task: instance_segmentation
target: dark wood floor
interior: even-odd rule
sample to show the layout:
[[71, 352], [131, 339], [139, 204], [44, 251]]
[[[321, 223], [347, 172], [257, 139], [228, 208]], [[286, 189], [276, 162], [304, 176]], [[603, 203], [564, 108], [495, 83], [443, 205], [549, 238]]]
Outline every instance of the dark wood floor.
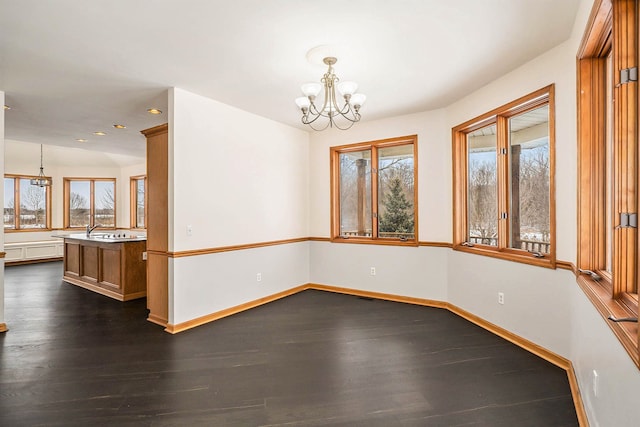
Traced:
[[158, 326], [146, 321], [145, 300], [122, 303], [63, 282], [61, 262], [10, 267], [5, 272], [5, 315], [10, 331], [0, 335], [0, 426], [58, 425], [63, 426], [321, 426], [578, 426], [565, 371], [444, 310], [309, 290], [177, 335], [167, 334]]

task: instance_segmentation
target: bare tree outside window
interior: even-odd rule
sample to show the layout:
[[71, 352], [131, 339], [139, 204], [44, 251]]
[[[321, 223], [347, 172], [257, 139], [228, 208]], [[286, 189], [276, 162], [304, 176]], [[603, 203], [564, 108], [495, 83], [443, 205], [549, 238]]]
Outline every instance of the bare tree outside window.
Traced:
[[548, 121], [549, 107], [545, 105], [509, 119], [510, 129], [510, 160], [509, 164], [511, 213], [510, 218], [510, 247], [518, 249], [548, 253], [550, 248], [550, 180], [549, 135]]
[[492, 124], [472, 132], [467, 136], [468, 144], [468, 181], [467, 185], [468, 197], [468, 226], [469, 234], [468, 239], [470, 243], [498, 246], [498, 206], [497, 183], [497, 148], [496, 125]]
[[90, 212], [89, 206], [88, 199], [79, 193], [71, 192], [70, 195], [70, 206], [69, 210], [70, 224], [73, 227], [80, 227], [85, 226], [89, 224], [89, 220]]
[[20, 217], [22, 228], [46, 228], [46, 188], [37, 186], [31, 185], [28, 179], [21, 179], [20, 185], [21, 201]]
[[136, 180], [136, 216], [135, 228], [146, 228], [145, 219], [145, 179], [141, 178]]
[[469, 228], [469, 235], [471, 243], [476, 243], [497, 246], [498, 230], [498, 218], [496, 169], [495, 154], [494, 155], [494, 160], [483, 160], [475, 158], [474, 153], [470, 153], [469, 158], [468, 184]]
[[41, 187], [30, 184], [31, 176], [5, 176], [4, 187], [3, 225], [5, 230], [13, 230], [18, 231], [22, 230], [43, 229], [47, 229], [50, 225], [49, 187]]
[[65, 217], [65, 227], [76, 227], [97, 226], [107, 228], [115, 228], [116, 223], [115, 214], [115, 205], [116, 201], [115, 188], [115, 179], [109, 178], [90, 178], [86, 179], [70, 178], [64, 178], [65, 194], [68, 194], [66, 201], [67, 211]]

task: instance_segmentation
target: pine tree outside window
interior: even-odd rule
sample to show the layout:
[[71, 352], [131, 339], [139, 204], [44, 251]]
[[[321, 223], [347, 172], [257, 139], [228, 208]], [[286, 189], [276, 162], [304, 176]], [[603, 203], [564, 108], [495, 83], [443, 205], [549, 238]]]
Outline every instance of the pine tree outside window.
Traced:
[[332, 241], [361, 243], [366, 242], [388, 244], [418, 244], [417, 224], [417, 184], [416, 180], [417, 136], [410, 136], [355, 144], [331, 148], [332, 210]]

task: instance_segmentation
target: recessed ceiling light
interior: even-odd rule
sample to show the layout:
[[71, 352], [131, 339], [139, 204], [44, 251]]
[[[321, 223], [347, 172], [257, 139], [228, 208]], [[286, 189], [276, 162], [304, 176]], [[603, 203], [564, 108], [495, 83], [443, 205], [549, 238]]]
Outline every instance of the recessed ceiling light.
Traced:
[[4, 110], [9, 110], [12, 108], [10, 106], [6, 105], [4, 105]]
[[101, 136], [105, 136], [106, 134], [105, 132], [101, 131], [92, 132], [95, 134], [93, 135]]
[[147, 112], [151, 114], [156, 114], [154, 115], [162, 114], [162, 111], [158, 109], [154, 108], [149, 108], [151, 109], [147, 109]]
[[88, 141], [87, 139], [79, 138], [77, 138], [76, 141], [79, 142], [83, 143]]
[[117, 129], [125, 129], [126, 127], [125, 125], [119, 124], [114, 124], [113, 127]]

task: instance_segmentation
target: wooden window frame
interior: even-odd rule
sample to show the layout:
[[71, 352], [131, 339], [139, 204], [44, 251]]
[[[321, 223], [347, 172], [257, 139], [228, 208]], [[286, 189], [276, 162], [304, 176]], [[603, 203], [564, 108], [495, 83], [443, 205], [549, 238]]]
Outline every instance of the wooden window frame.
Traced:
[[[577, 282], [603, 317], [638, 318], [638, 232], [637, 228], [620, 228], [619, 213], [637, 213], [639, 176], [638, 169], [638, 82], [621, 83], [619, 70], [638, 66], [639, 17], [637, 0], [596, 0], [577, 55], [578, 156], [578, 217]], [[637, 323], [606, 321], [636, 365], [640, 369], [640, 330]], [[606, 270], [607, 240], [607, 206], [614, 226], [610, 250], [613, 254], [610, 275]], [[607, 90], [606, 57], [612, 54], [612, 107], [606, 106]], [[612, 182], [607, 187], [607, 133], [612, 131]], [[608, 110], [612, 112], [611, 129], [607, 127]], [[593, 270], [599, 277], [580, 273]], [[606, 198], [607, 188], [611, 188], [611, 201]]]
[[[135, 229], [146, 229], [147, 225], [147, 199], [148, 201], [147, 192], [147, 179], [146, 175], [139, 175], [135, 176], [130, 176], [130, 228]], [[138, 199], [137, 192], [137, 181], [144, 180], [144, 192], [145, 196], [144, 203], [144, 227], [138, 227], [137, 214], [137, 203]]]
[[[556, 268], [556, 231], [555, 208], [555, 128], [554, 85], [552, 84], [495, 109], [457, 126], [452, 129], [453, 159], [453, 249], [460, 251], [550, 268]], [[467, 241], [469, 236], [468, 223], [468, 151], [467, 134], [495, 123], [497, 130], [497, 151], [509, 148], [508, 127], [508, 119], [515, 116], [542, 106], [549, 105], [549, 160], [550, 164], [549, 179], [550, 250], [540, 258], [522, 249], [510, 248], [508, 243], [509, 229], [509, 219], [498, 218], [498, 246], [477, 244], [469, 245]], [[509, 188], [509, 168], [507, 156], [497, 156], [497, 168], [498, 182], [497, 186], [498, 212], [507, 212], [510, 217]]]
[[70, 226], [70, 184], [74, 181], [88, 181], [90, 184], [90, 202], [89, 226], [91, 227], [95, 226], [95, 195], [94, 191], [96, 182], [113, 182], [114, 186], [114, 227], [99, 227], [99, 229], [117, 229], [117, 182], [116, 178], [71, 177], [63, 177], [64, 188], [63, 201], [64, 224], [64, 228], [73, 230], [82, 229], [85, 227], [74, 227]]
[[[51, 223], [51, 186], [46, 187], [45, 202], [45, 209], [46, 215], [44, 228], [21, 228], [19, 219], [20, 203], [20, 188], [19, 179], [29, 179], [38, 178], [38, 176], [30, 175], [9, 174], [5, 174], [4, 177], [14, 179], [14, 204], [18, 206], [14, 208], [14, 229], [4, 229], [5, 233], [27, 232], [50, 231], [52, 230]], [[51, 177], [46, 177], [47, 178], [51, 183]]]
[[[358, 143], [333, 147], [330, 148], [331, 190], [331, 242], [406, 246], [418, 246], [419, 239], [418, 228], [418, 141], [417, 134], [399, 137]], [[378, 173], [373, 169], [371, 173], [371, 199], [372, 237], [358, 236], [342, 236], [340, 230], [340, 193], [339, 189], [340, 181], [340, 167], [339, 154], [349, 152], [367, 150], [371, 150], [371, 165], [378, 165], [378, 149], [403, 145], [413, 145], [413, 171], [414, 181], [413, 192], [414, 202], [413, 206], [414, 216], [414, 238], [407, 240], [388, 238], [379, 238], [378, 233]]]

